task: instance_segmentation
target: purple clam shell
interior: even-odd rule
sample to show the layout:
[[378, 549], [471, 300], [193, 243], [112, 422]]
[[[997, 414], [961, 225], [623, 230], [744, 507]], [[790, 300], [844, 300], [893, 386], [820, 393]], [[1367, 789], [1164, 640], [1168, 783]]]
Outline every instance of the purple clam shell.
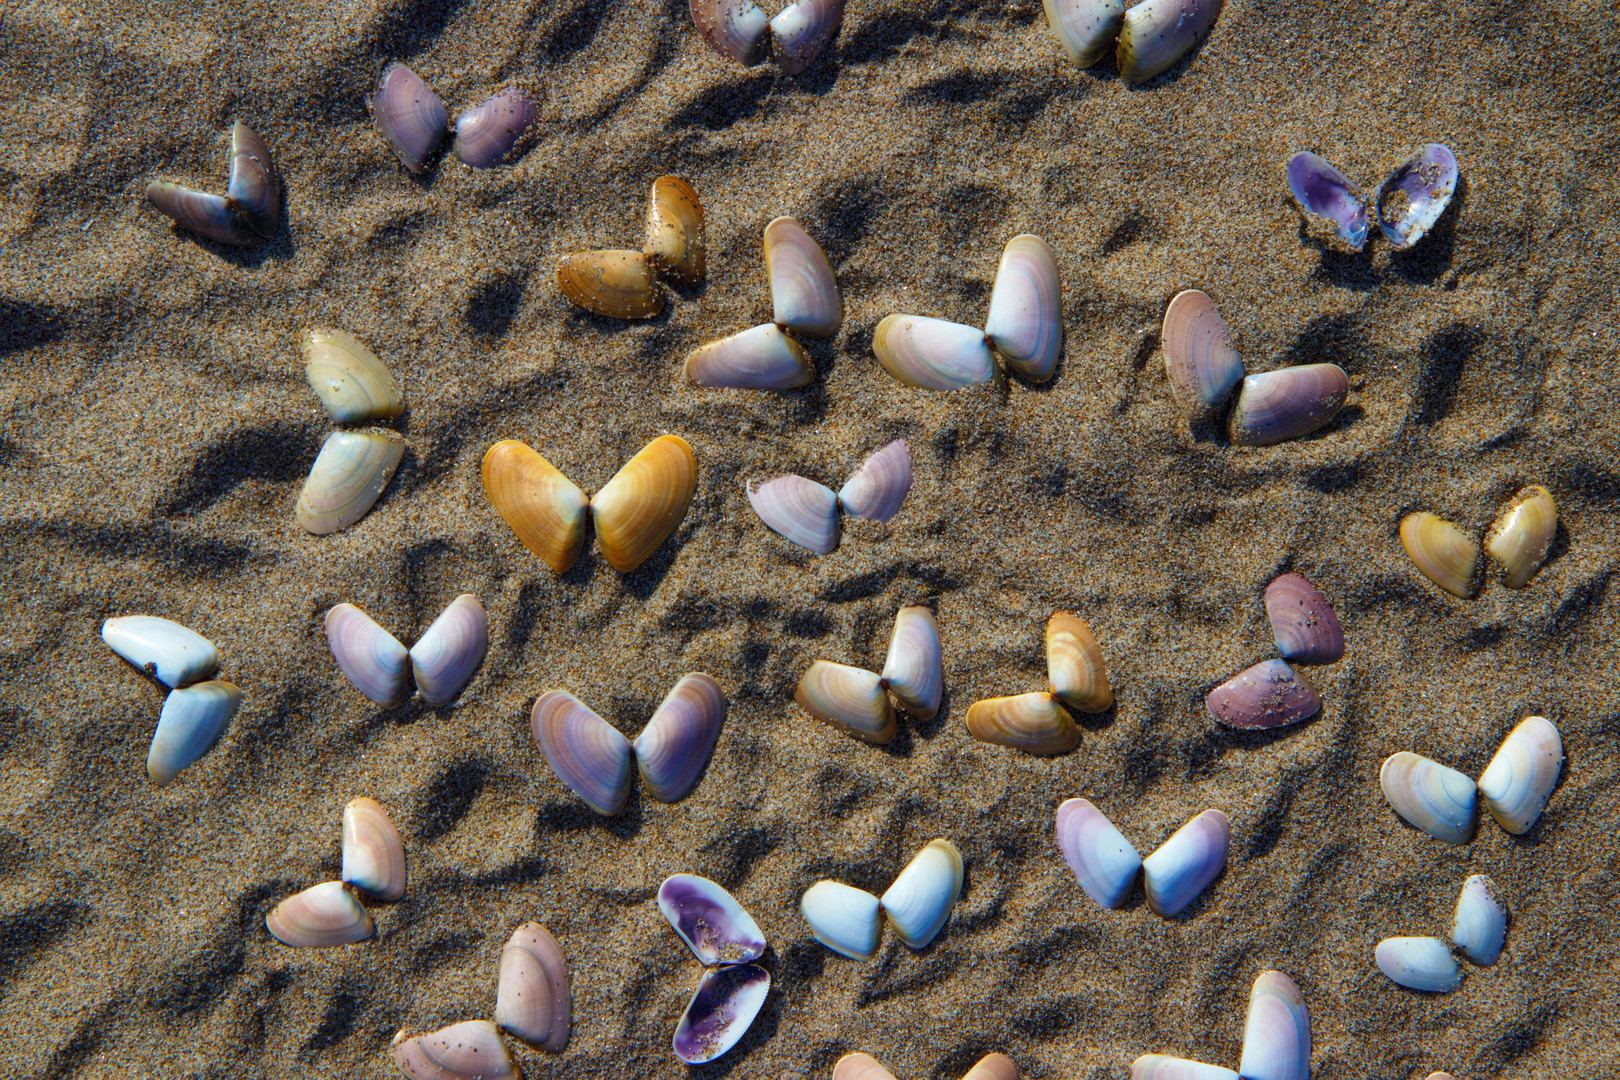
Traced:
[[1367, 200], [1361, 189], [1319, 155], [1307, 151], [1297, 153], [1290, 159], [1287, 169], [1290, 188], [1302, 208], [1309, 213], [1326, 218], [1333, 222], [1341, 239], [1357, 252], [1364, 246], [1368, 232]]
[[724, 692], [713, 678], [704, 673], [691, 673], [684, 676], [669, 693], [643, 730], [632, 743], [639, 771], [655, 798], [666, 803], [678, 801], [692, 789], [708, 762], [718, 739], [727, 708]]
[[870, 454], [838, 492], [838, 500], [845, 512], [859, 518], [886, 523], [898, 512], [912, 484], [913, 474], [909, 445], [904, 439], [897, 439]]
[[719, 1058], [732, 1048], [748, 1030], [764, 1004], [770, 988], [770, 974], [754, 963], [724, 967], [706, 972], [680, 1020], [673, 1037], [673, 1048], [677, 1057], [689, 1064], [703, 1064]]
[[403, 164], [413, 173], [422, 173], [443, 136], [447, 122], [447, 113], [438, 95], [407, 66], [393, 62], [383, 71], [376, 91], [369, 103], [377, 127]]
[[521, 90], [510, 88], [492, 97], [476, 107], [461, 114], [456, 121], [455, 154], [464, 163], [473, 168], [491, 168], [502, 162], [534, 118], [535, 111]]
[[1245, 729], [1269, 729], [1295, 724], [1317, 714], [1320, 709], [1320, 698], [1315, 688], [1295, 672], [1285, 661], [1273, 659], [1254, 665], [1212, 690], [1206, 698], [1206, 707], [1214, 719], [1227, 726]]
[[1263, 446], [1304, 436], [1328, 423], [1343, 405], [1349, 389], [1348, 376], [1335, 364], [1321, 363], [1286, 368], [1245, 377], [1231, 419], [1231, 440], [1236, 445]]
[[199, 191], [174, 183], [154, 181], [146, 188], [146, 198], [150, 204], [182, 228], [219, 243], [235, 246], [245, 245], [251, 236], [237, 211], [224, 197]]
[[1304, 664], [1324, 664], [1336, 662], [1344, 655], [1344, 641], [1342, 627], [1330, 604], [1317, 588], [1298, 574], [1289, 573], [1276, 578], [1267, 588], [1264, 595], [1266, 609], [1278, 649], [1285, 659]]
[[660, 910], [675, 931], [704, 965], [739, 964], [754, 960], [763, 954], [766, 942], [758, 925], [723, 887], [708, 879], [691, 874], [676, 874], [665, 880], [659, 890], [657, 901]]
[[1440, 218], [1454, 194], [1459, 175], [1457, 162], [1450, 149], [1442, 144], [1427, 144], [1396, 170], [1377, 191], [1374, 200], [1379, 226], [1388, 240], [1400, 251], [1414, 246]]

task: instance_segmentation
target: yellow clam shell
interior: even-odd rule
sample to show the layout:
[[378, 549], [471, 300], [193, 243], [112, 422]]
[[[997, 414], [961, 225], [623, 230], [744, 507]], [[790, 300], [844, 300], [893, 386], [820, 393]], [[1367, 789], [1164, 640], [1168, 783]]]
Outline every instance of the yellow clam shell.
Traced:
[[979, 741], [1016, 748], [1030, 753], [1047, 755], [1067, 752], [1077, 745], [1080, 734], [1073, 720], [1051, 693], [1040, 692], [982, 700], [970, 707], [965, 719], [968, 732]]
[[679, 437], [667, 435], [655, 439], [629, 460], [589, 502], [598, 540], [607, 561], [618, 571], [628, 574], [644, 562], [673, 533], [683, 519], [696, 489], [697, 476], [695, 457], [690, 446]]
[[1051, 616], [1046, 627], [1046, 648], [1048, 667], [1053, 693], [1065, 703], [1081, 712], [1098, 713], [1107, 710], [1113, 703], [1114, 697], [1107, 675], [1103, 654], [1088, 624], [1075, 616], [1060, 612]]
[[1546, 488], [1533, 485], [1520, 491], [1501, 512], [1486, 538], [1485, 549], [1499, 569], [1502, 584], [1507, 588], [1519, 589], [1527, 586], [1545, 559], [1557, 529], [1557, 510], [1553, 497]]
[[615, 318], [633, 319], [648, 318], [662, 310], [664, 299], [653, 276], [653, 267], [647, 255], [640, 251], [604, 250], [575, 253], [565, 256], [557, 267], [558, 288], [573, 303], [594, 313]]
[[541, 455], [518, 440], [504, 440], [493, 445], [484, 456], [481, 469], [482, 485], [491, 503], [527, 549], [542, 559], [555, 573], [564, 573], [574, 564], [582, 547], [588, 499], [585, 494]]
[[1399, 531], [1404, 548], [1417, 568], [1445, 591], [1459, 598], [1468, 599], [1473, 593], [1479, 550], [1475, 542], [1455, 525], [1429, 512], [1417, 512], [1403, 518]]
[[706, 257], [706, 234], [704, 213], [696, 191], [686, 180], [675, 176], [661, 176], [653, 184], [646, 217], [647, 233], [643, 251], [656, 269], [686, 283], [696, 282], [704, 276]]

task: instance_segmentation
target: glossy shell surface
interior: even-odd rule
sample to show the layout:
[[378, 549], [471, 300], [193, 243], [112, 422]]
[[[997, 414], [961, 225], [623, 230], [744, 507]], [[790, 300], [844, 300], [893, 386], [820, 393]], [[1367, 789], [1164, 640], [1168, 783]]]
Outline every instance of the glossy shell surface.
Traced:
[[1505, 942], [1507, 912], [1494, 883], [1487, 875], [1475, 874], [1468, 878], [1460, 892], [1454, 916], [1451, 937], [1452, 944], [1477, 966], [1492, 966], [1497, 962]]
[[871, 743], [883, 744], [892, 740], [896, 731], [894, 712], [879, 675], [860, 668], [818, 660], [805, 671], [795, 690], [795, 701], [812, 716]]
[[815, 380], [816, 370], [803, 348], [774, 323], [767, 323], [701, 346], [689, 353], [684, 362], [684, 373], [696, 385], [718, 388], [755, 389], [793, 389], [808, 385]]
[[1386, 939], [1379, 944], [1375, 953], [1376, 965], [1390, 979], [1405, 988], [1434, 993], [1445, 993], [1457, 989], [1462, 983], [1462, 972], [1448, 944], [1436, 937], [1399, 937]]
[[516, 1080], [520, 1075], [501, 1040], [495, 1025], [486, 1020], [460, 1022], [430, 1034], [407, 1036], [403, 1031], [395, 1038], [393, 1049], [396, 1067], [409, 1080]]
[[683, 798], [694, 787], [708, 762], [719, 737], [727, 708], [727, 699], [719, 684], [707, 674], [691, 673], [683, 676], [671, 690], [642, 731], [631, 744], [640, 773], [651, 794], [660, 802], [671, 803]]
[[1557, 510], [1552, 495], [1544, 487], [1533, 485], [1520, 491], [1501, 512], [1486, 537], [1484, 548], [1499, 571], [1501, 583], [1507, 588], [1518, 589], [1526, 587], [1545, 561], [1557, 529]]
[[1221, 7], [1221, 0], [1141, 0], [1125, 11], [1116, 48], [1116, 58], [1121, 76], [1129, 84], [1142, 83], [1169, 69], [1194, 48], [1209, 31]]
[[1209, 809], [1204, 811], [1179, 829], [1143, 861], [1144, 886], [1149, 906], [1158, 914], [1168, 917], [1177, 915], [1195, 900], [1220, 874], [1226, 864], [1230, 842], [1230, 822], [1221, 810]]
[[1132, 1064], [1130, 1080], [1240, 1080], [1239, 1074], [1223, 1067], [1205, 1064], [1197, 1061], [1162, 1055], [1152, 1054], [1140, 1057]]
[[1479, 778], [1478, 788], [1489, 812], [1502, 828], [1515, 836], [1527, 832], [1539, 819], [1559, 780], [1565, 760], [1561, 736], [1556, 727], [1544, 717], [1530, 716], [1517, 725], [1501, 745]]
[[675, 1055], [687, 1064], [698, 1065], [715, 1060], [731, 1049], [746, 1033], [763, 1006], [769, 992], [771, 980], [765, 969], [752, 963], [718, 968], [705, 973], [677, 1026], [672, 1043]]
[[1063, 857], [1080, 885], [1095, 902], [1107, 909], [1122, 906], [1133, 888], [1143, 860], [1135, 848], [1093, 804], [1081, 797], [1067, 800], [1059, 806], [1056, 817], [1056, 836]]
[[496, 94], [477, 106], [461, 114], [455, 125], [454, 153], [464, 164], [474, 168], [491, 168], [504, 163], [519, 139], [535, 118], [535, 109], [520, 89], [509, 88]]
[[376, 126], [402, 163], [413, 173], [424, 173], [446, 131], [448, 115], [440, 98], [415, 72], [403, 64], [393, 63], [386, 67], [370, 100], [370, 106]]
[[896, 439], [870, 454], [838, 492], [839, 503], [846, 513], [863, 519], [886, 523], [898, 513], [914, 479], [909, 444], [903, 439]]
[[623, 466], [590, 501], [598, 542], [608, 563], [621, 573], [631, 573], [651, 556], [683, 521], [697, 486], [697, 465], [691, 447], [678, 436], [664, 435], [652, 441]]
[[518, 440], [503, 440], [490, 447], [481, 463], [481, 482], [487, 498], [521, 543], [556, 573], [564, 573], [574, 565], [583, 546], [585, 521], [589, 504], [587, 496], [543, 456]]
[[764, 249], [776, 323], [785, 328], [814, 337], [830, 337], [836, 333], [842, 320], [842, 302], [831, 265], [823, 250], [794, 217], [779, 217], [769, 223], [764, 232]]
[[1359, 251], [1364, 246], [1368, 232], [1368, 198], [1362, 190], [1323, 158], [1311, 152], [1303, 151], [1294, 155], [1288, 163], [1287, 172], [1290, 188], [1297, 202], [1306, 213], [1324, 218], [1332, 223], [1340, 240], [1353, 250]]
[[1277, 647], [1286, 660], [1304, 664], [1329, 664], [1341, 659], [1344, 653], [1343, 631], [1336, 614], [1324, 595], [1310, 582], [1298, 574], [1286, 573], [1273, 580], [1264, 593], [1265, 607]]
[[172, 690], [165, 699], [147, 757], [147, 770], [150, 781], [161, 787], [173, 782], [180, 772], [203, 756], [216, 743], [241, 704], [241, 692], [231, 683], [221, 680], [211, 680]]
[[1065, 704], [1083, 713], [1101, 713], [1113, 706], [1114, 696], [1106, 671], [1106, 665], [1100, 646], [1087, 623], [1075, 616], [1060, 612], [1049, 617], [1045, 633], [1045, 645], [1048, 673], [1053, 693]]
[[796, 474], [788, 474], [762, 483], [750, 484], [746, 490], [749, 502], [756, 514], [766, 526], [791, 543], [817, 554], [827, 554], [838, 546], [838, 500], [836, 494], [825, 486]]
[[1062, 290], [1058, 267], [1051, 247], [1037, 235], [1025, 234], [1014, 237], [1004, 250], [993, 287], [984, 332], [996, 352], [1011, 369], [1039, 384], [1052, 378], [1063, 345]]
[[630, 789], [631, 745], [622, 734], [572, 694], [559, 690], [541, 694], [531, 713], [531, 731], [537, 744], [560, 781], [601, 815], [617, 814], [628, 800]]
[[997, 377], [994, 355], [983, 332], [971, 326], [921, 316], [898, 314], [885, 317], [873, 333], [873, 349], [883, 367], [896, 379], [906, 385], [922, 389], [951, 391], [989, 383]]
[[931, 719], [938, 711], [943, 691], [942, 650], [938, 626], [932, 611], [924, 605], [902, 607], [897, 614], [881, 679], [883, 684], [902, 704], [908, 712], [920, 719]]
[[331, 534], [355, 524], [372, 508], [392, 479], [404, 454], [405, 442], [391, 433], [364, 431], [333, 431], [327, 437], [313, 465], [295, 506], [295, 518], [305, 530], [316, 535]]
[[1081, 68], [1090, 67], [1102, 58], [1116, 41], [1127, 5], [1126, 0], [1042, 0], [1048, 23], [1073, 61]]
[[571, 1014], [571, 982], [566, 960], [559, 945], [544, 925], [531, 922], [518, 926], [501, 951], [494, 1020], [497, 1026], [543, 1050], [556, 1053], [565, 1049], [569, 1041]]
[[599, 315], [622, 319], [645, 319], [658, 314], [664, 306], [664, 297], [655, 280], [652, 263], [642, 251], [618, 250], [599, 250], [572, 253], [559, 260], [556, 276], [559, 289], [568, 300], [580, 307]]
[[1034, 754], [1046, 755], [1066, 753], [1079, 743], [1079, 731], [1072, 718], [1051, 693], [1037, 692], [982, 700], [974, 703], [966, 714], [965, 723], [969, 733], [982, 742], [1010, 747]]
[[358, 942], [370, 937], [374, 928], [371, 917], [341, 882], [326, 882], [284, 899], [266, 917], [266, 927], [275, 938], [287, 946], [300, 948], [322, 948]]
[[102, 626], [102, 639], [114, 652], [149, 676], [172, 688], [178, 688], [211, 675], [218, 668], [219, 654], [213, 643], [191, 629], [171, 620], [156, 616], [135, 615], [110, 618]]
[[794, 0], [770, 20], [772, 47], [778, 63], [784, 71], [793, 74], [801, 73], [822, 54], [840, 28], [846, 0]]
[[257, 234], [268, 239], [277, 231], [280, 216], [281, 184], [268, 148], [259, 135], [245, 123], [239, 120], [232, 127], [232, 154], [227, 193], [227, 202], [240, 213], [242, 221]]
[[844, 956], [859, 960], [870, 959], [877, 951], [881, 926], [881, 912], [878, 898], [863, 890], [832, 881], [819, 881], [801, 897], [800, 910], [814, 937], [828, 948]]
[[695, 188], [681, 177], [665, 175], [656, 179], [651, 190], [646, 218], [646, 237], [643, 249], [657, 271], [685, 283], [692, 283], [702, 279], [706, 269], [706, 228], [704, 211]]
[[763, 60], [768, 50], [769, 18], [763, 10], [749, 0], [689, 0], [690, 15], [701, 36], [722, 56], [749, 67]]
[[1469, 599], [1473, 594], [1477, 578], [1479, 548], [1472, 539], [1453, 524], [1427, 511], [1406, 515], [1400, 523], [1400, 538], [1409, 557], [1422, 573], [1446, 592], [1461, 599]]
[[403, 412], [405, 403], [397, 382], [379, 358], [353, 335], [341, 330], [313, 329], [306, 331], [301, 344], [307, 382], [335, 424], [353, 424], [393, 418]]
[[1387, 758], [1380, 769], [1380, 785], [1391, 806], [1402, 819], [1438, 840], [1455, 846], [1467, 843], [1475, 832], [1476, 784], [1465, 775], [1420, 755], [1402, 751]]
[[182, 185], [161, 181], [152, 181], [146, 188], [145, 193], [148, 203], [182, 228], [213, 241], [232, 246], [243, 246], [253, 235], [238, 213], [223, 196], [198, 191]]
[[1426, 144], [1394, 171], [1374, 195], [1374, 207], [1381, 231], [1397, 250], [1404, 250], [1416, 244], [1439, 220], [1453, 196], [1459, 177], [1458, 165], [1452, 151], [1442, 144]]
[[1267, 970], [1261, 973], [1253, 985], [1245, 1021], [1239, 1074], [1247, 1080], [1309, 1080], [1312, 1049], [1309, 1015], [1303, 995], [1292, 979], [1280, 972]]
[[1327, 424], [1342, 408], [1349, 391], [1348, 377], [1342, 369], [1331, 362], [1284, 368], [1245, 376], [1231, 418], [1231, 439], [1236, 446], [1264, 446], [1305, 436]]
[[660, 886], [657, 897], [658, 909], [699, 961], [706, 966], [746, 963], [764, 954], [766, 940], [757, 923], [725, 889], [709, 879], [688, 873], [669, 876]]
[[404, 847], [395, 825], [383, 805], [369, 798], [361, 797], [352, 800], [345, 806], [342, 817], [342, 881], [379, 900], [394, 901], [403, 897], [406, 887], [407, 867]]
[[436, 706], [448, 705], [461, 691], [483, 660], [488, 646], [488, 616], [479, 599], [471, 594], [462, 594], [446, 607], [409, 650], [413, 674], [418, 691], [425, 700]]
[[1227, 327], [1210, 296], [1198, 290], [1186, 290], [1177, 294], [1167, 307], [1163, 321], [1162, 335], [1166, 372], [1172, 393], [1183, 414], [1195, 421], [1209, 419], [1217, 415], [1245, 375], [1244, 366]]
[[341, 603], [328, 610], [324, 618], [324, 629], [330, 650], [339, 668], [365, 697], [378, 705], [389, 706], [402, 700], [406, 693], [409, 665], [408, 650], [393, 635], [353, 604]]
[[913, 859], [880, 898], [881, 905], [896, 934], [911, 949], [921, 949], [928, 945], [944, 927], [960, 894], [964, 870], [960, 852], [949, 840], [935, 839], [927, 844]]

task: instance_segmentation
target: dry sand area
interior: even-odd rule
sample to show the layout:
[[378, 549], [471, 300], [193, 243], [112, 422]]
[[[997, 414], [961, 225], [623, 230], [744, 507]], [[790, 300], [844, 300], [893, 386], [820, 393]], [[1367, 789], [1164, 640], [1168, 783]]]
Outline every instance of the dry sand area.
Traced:
[[[0, 11], [0, 581], [0, 1073], [8, 1077], [388, 1077], [392, 1035], [490, 1015], [499, 947], [520, 921], [548, 924], [574, 972], [573, 1042], [560, 1057], [522, 1052], [529, 1077], [827, 1077], [840, 1054], [868, 1051], [904, 1080], [959, 1077], [981, 1053], [1006, 1051], [1029, 1078], [1122, 1080], [1137, 1054], [1163, 1052], [1236, 1066], [1250, 984], [1267, 967], [1295, 978], [1310, 1008], [1318, 1080], [1613, 1076], [1620, 981], [1620, 694], [1615, 589], [1620, 430], [1615, 291], [1620, 30], [1603, 2], [1231, 0], [1200, 51], [1145, 87], [1071, 65], [1032, 0], [851, 0], [836, 46], [801, 76], [730, 66], [699, 39], [682, 0], [9, 2]], [[481, 492], [478, 462], [496, 439], [522, 438], [589, 491], [661, 432], [690, 441], [701, 476], [682, 528], [634, 575], [615, 573], [593, 547], [561, 578], [520, 547]], [[1050, 240], [1063, 272], [1067, 351], [1051, 383], [944, 395], [900, 387], [872, 357], [872, 328], [896, 310], [978, 323], [1004, 243], [1022, 231]], [[528, 707], [547, 688], [569, 689], [630, 735], [685, 671], [710, 672], [733, 700], [713, 763], [688, 799], [598, 819], [547, 768], [528, 733]], [[1315, 436], [1258, 450], [1192, 437], [1170, 400], [1158, 338], [1165, 301], [1192, 286], [1216, 298], [1251, 371], [1327, 359], [1350, 373], [1350, 404]], [[369, 342], [404, 384], [406, 461], [374, 510], [346, 532], [307, 536], [291, 508], [329, 423], [305, 383], [296, 343], [309, 326], [338, 326]], [[699, 390], [680, 378], [687, 350], [771, 317], [759, 236], [775, 215], [794, 214], [828, 251], [846, 300], [839, 336], [811, 344], [818, 382], [788, 394]], [[1409, 748], [1477, 776], [1504, 735], [1531, 712], [1560, 726], [1569, 763], [1541, 823], [1518, 839], [1484, 819], [1472, 844], [1449, 848], [1400, 823], [1377, 789], [1379, 763]], [[774, 993], [741, 1046], [693, 1071], [670, 1055], [670, 1035], [700, 972], [651, 902], [661, 880], [686, 870], [729, 887], [769, 935]], [[1052, 837], [1055, 806], [1083, 794], [1147, 852], [1200, 809], [1221, 807], [1234, 825], [1230, 867], [1180, 918], [1100, 909], [1079, 890]], [[131, 612], [170, 616], [214, 640], [246, 702], [217, 748], [165, 789], [143, 774], [161, 693], [100, 643], [102, 620]], [[354, 601], [408, 642], [461, 591], [480, 595], [492, 618], [489, 657], [454, 706], [374, 708], [335, 669], [320, 624], [333, 603]], [[1453, 148], [1465, 181], [1440, 227], [1411, 253], [1338, 251], [1293, 208], [1283, 170], [1291, 152], [1313, 148], [1370, 188], [1426, 140]], [[644, 323], [611, 321], [568, 306], [552, 274], [565, 252], [638, 244], [647, 188], [663, 172], [689, 178], [708, 207], [709, 275]], [[1261, 591], [1287, 568], [1319, 584], [1346, 624], [1347, 656], [1316, 672], [1322, 715], [1268, 736], [1218, 729], [1202, 706], [1210, 687], [1272, 652]], [[896, 608], [933, 604], [946, 649], [946, 707], [877, 749], [813, 721], [791, 702], [794, 683], [815, 658], [879, 666]], [[340, 809], [365, 794], [391, 809], [410, 853], [410, 889], [364, 945], [294, 952], [266, 935], [263, 915], [285, 895], [338, 875]], [[513, 164], [477, 173], [450, 159], [413, 179], [372, 128], [365, 98], [384, 62], [411, 63], [456, 112], [516, 84], [540, 101], [539, 119]], [[923, 842], [950, 837], [968, 862], [964, 896], [940, 939], [916, 954], [889, 936], [872, 962], [844, 961], [810, 938], [796, 905], [825, 876], [880, 892]], [[1060, 608], [1097, 629], [1119, 698], [1070, 754], [1045, 760], [973, 741], [961, 718], [977, 698], [1043, 689], [1042, 626]], [[1529, 588], [1455, 601], [1413, 570], [1395, 533], [1403, 513], [1428, 508], [1480, 535], [1512, 492], [1546, 484], [1562, 511], [1551, 560]], [[870, 450], [908, 438], [918, 480], [889, 526], [851, 523], [835, 553], [813, 557], [764, 529], [746, 503], [744, 482], [794, 471], [837, 486]], [[286, 181], [285, 227], [266, 245], [235, 252], [176, 232], [141, 197], [154, 176], [222, 190], [234, 119], [265, 138]], [[1513, 911], [1503, 960], [1442, 997], [1398, 989], [1372, 965], [1382, 937], [1444, 932], [1464, 877], [1492, 875]]]

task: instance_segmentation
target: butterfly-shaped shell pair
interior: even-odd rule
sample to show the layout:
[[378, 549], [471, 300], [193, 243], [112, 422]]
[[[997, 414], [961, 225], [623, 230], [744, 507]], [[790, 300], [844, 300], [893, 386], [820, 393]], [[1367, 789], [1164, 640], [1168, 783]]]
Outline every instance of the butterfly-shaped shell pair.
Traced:
[[802, 72], [825, 50], [840, 28], [845, 0], [793, 0], [772, 19], [751, 0], [688, 0], [691, 17], [700, 34], [720, 55], [745, 66], [751, 66], [762, 61], [773, 48], [779, 65], [790, 74]]
[[[448, 115], [442, 101], [432, 88], [407, 66], [396, 62], [386, 66], [369, 101], [375, 125], [401, 162], [414, 174], [425, 173], [446, 131]], [[508, 87], [458, 116], [455, 125], [454, 153], [465, 164], [474, 168], [491, 168], [505, 161], [520, 137], [536, 117], [536, 109], [520, 89]]]
[[1042, 0], [1049, 24], [1077, 65], [1085, 69], [1100, 60], [1117, 37], [1116, 57], [1121, 77], [1130, 84], [1142, 83], [1172, 67], [1207, 34], [1221, 8], [1221, 0], [1143, 0], [1131, 6], [1124, 0]]
[[1065, 753], [1074, 748], [1079, 741], [1079, 730], [1064, 704], [1086, 713], [1105, 712], [1114, 702], [1102, 651], [1087, 622], [1061, 611], [1051, 616], [1046, 627], [1045, 642], [1051, 692], [1037, 692], [975, 701], [966, 714], [965, 723], [970, 735], [983, 742], [1015, 748], [1029, 753], [1046, 755]]
[[1375, 960], [1381, 971], [1394, 982], [1410, 989], [1439, 993], [1455, 990], [1462, 982], [1461, 968], [1453, 955], [1453, 949], [1480, 967], [1490, 967], [1496, 963], [1504, 947], [1508, 914], [1495, 885], [1487, 875], [1475, 874], [1466, 879], [1457, 901], [1449, 943], [1437, 937], [1397, 937], [1383, 940], [1376, 949]]
[[769, 528], [788, 541], [818, 554], [825, 554], [837, 548], [839, 537], [838, 508], [853, 516], [882, 523], [888, 522], [898, 511], [911, 486], [913, 475], [909, 445], [901, 438], [871, 453], [838, 493], [820, 484], [793, 473], [761, 483], [747, 485], [747, 494], [754, 511]]
[[569, 253], [559, 262], [556, 274], [559, 289], [569, 301], [595, 314], [622, 319], [644, 319], [659, 314], [665, 298], [656, 281], [660, 275], [688, 284], [701, 280], [706, 270], [706, 225], [698, 194], [689, 182], [676, 176], [663, 176], [654, 181], [647, 210], [645, 242], [642, 250], [598, 250]]
[[[1504, 587], [1516, 589], [1526, 588], [1545, 560], [1557, 531], [1557, 508], [1551, 492], [1540, 485], [1526, 487], [1504, 506], [1486, 536], [1484, 547]], [[1398, 529], [1404, 549], [1416, 567], [1445, 592], [1462, 600], [1474, 596], [1480, 576], [1480, 547], [1462, 529], [1430, 512], [1415, 512], [1403, 518]]]
[[892, 740], [897, 730], [890, 694], [908, 711], [920, 719], [931, 719], [937, 712], [943, 692], [943, 667], [938, 625], [931, 610], [924, 606], [907, 606], [898, 611], [882, 675], [859, 668], [820, 660], [814, 662], [798, 681], [794, 700], [813, 716], [870, 743], [883, 744]]
[[1121, 907], [1133, 889], [1138, 869], [1143, 871], [1146, 896], [1150, 907], [1161, 916], [1172, 917], [1180, 913], [1210, 885], [1226, 866], [1230, 842], [1230, 824], [1224, 812], [1208, 808], [1181, 827], [1145, 860], [1118, 830], [1088, 799], [1076, 798], [1065, 801], [1057, 811], [1056, 830], [1059, 847], [1081, 886], [1099, 905], [1109, 908]]
[[[324, 535], [352, 526], [370, 510], [395, 475], [406, 445], [396, 433], [384, 430], [337, 430], [328, 435], [300, 493], [295, 510], [297, 521], [311, 534]], [[306, 331], [302, 343], [306, 380], [335, 424], [356, 425], [393, 419], [403, 412], [405, 403], [397, 381], [380, 359], [355, 336], [340, 330], [316, 328]]]
[[166, 181], [151, 181], [146, 190], [147, 202], [184, 229], [231, 247], [245, 245], [257, 238], [273, 237], [279, 225], [282, 186], [266, 144], [249, 126], [239, 120], [233, 126], [230, 170], [226, 195], [220, 196]]
[[832, 951], [853, 959], [868, 960], [876, 953], [884, 916], [902, 943], [914, 950], [925, 948], [943, 929], [961, 892], [965, 867], [959, 850], [947, 839], [935, 839], [922, 848], [881, 897], [839, 882], [825, 880], [815, 883], [801, 898], [800, 910], [814, 937]]
[[1218, 723], [1238, 729], [1271, 729], [1299, 723], [1319, 713], [1322, 703], [1317, 689], [1292, 666], [1336, 663], [1344, 654], [1343, 629], [1331, 605], [1319, 590], [1299, 574], [1286, 573], [1273, 580], [1264, 593], [1264, 601], [1275, 642], [1284, 659], [1270, 659], [1251, 666], [1208, 692], [1205, 708]]
[[189, 628], [162, 617], [137, 615], [111, 618], [103, 622], [102, 639], [117, 654], [150, 677], [172, 689], [165, 698], [147, 756], [148, 778], [159, 787], [168, 785], [214, 746], [242, 703], [239, 689], [227, 680], [207, 678], [218, 668], [219, 654], [213, 643]]
[[1257, 978], [1253, 986], [1245, 1023], [1239, 1072], [1193, 1060], [1155, 1054], [1141, 1056], [1132, 1065], [1131, 1080], [1240, 1080], [1284, 1080], [1309, 1080], [1312, 1046], [1309, 1017], [1302, 993], [1292, 979], [1278, 971], [1264, 971]]
[[341, 880], [320, 884], [283, 899], [266, 917], [266, 929], [282, 944], [296, 948], [325, 948], [369, 939], [375, 929], [371, 917], [350, 889], [381, 901], [396, 901], [404, 895], [406, 884], [406, 856], [399, 834], [386, 810], [374, 800], [360, 797], [350, 802], [343, 811]]
[[1339, 240], [1351, 250], [1360, 251], [1369, 235], [1369, 207], [1375, 216], [1383, 234], [1397, 251], [1411, 248], [1438, 222], [1454, 194], [1459, 177], [1458, 165], [1450, 148], [1438, 143], [1423, 145], [1391, 174], [1369, 200], [1362, 189], [1318, 154], [1306, 151], [1294, 154], [1286, 166], [1290, 190], [1304, 213], [1329, 220]]
[[672, 1044], [675, 1055], [688, 1064], [703, 1064], [723, 1056], [743, 1037], [762, 1007], [770, 987], [770, 973], [754, 962], [763, 955], [767, 942], [757, 923], [724, 888], [709, 879], [689, 874], [675, 874], [663, 882], [656, 897], [659, 910], [686, 946], [706, 969], [674, 1032]]
[[435, 706], [448, 705], [459, 694], [483, 660], [488, 648], [488, 616], [480, 601], [472, 594], [462, 594], [446, 607], [408, 651], [401, 642], [354, 604], [340, 603], [328, 611], [323, 622], [329, 647], [341, 670], [364, 696], [378, 705], [391, 706], [402, 700], [408, 691], [408, 678], [412, 676], [424, 700]]

